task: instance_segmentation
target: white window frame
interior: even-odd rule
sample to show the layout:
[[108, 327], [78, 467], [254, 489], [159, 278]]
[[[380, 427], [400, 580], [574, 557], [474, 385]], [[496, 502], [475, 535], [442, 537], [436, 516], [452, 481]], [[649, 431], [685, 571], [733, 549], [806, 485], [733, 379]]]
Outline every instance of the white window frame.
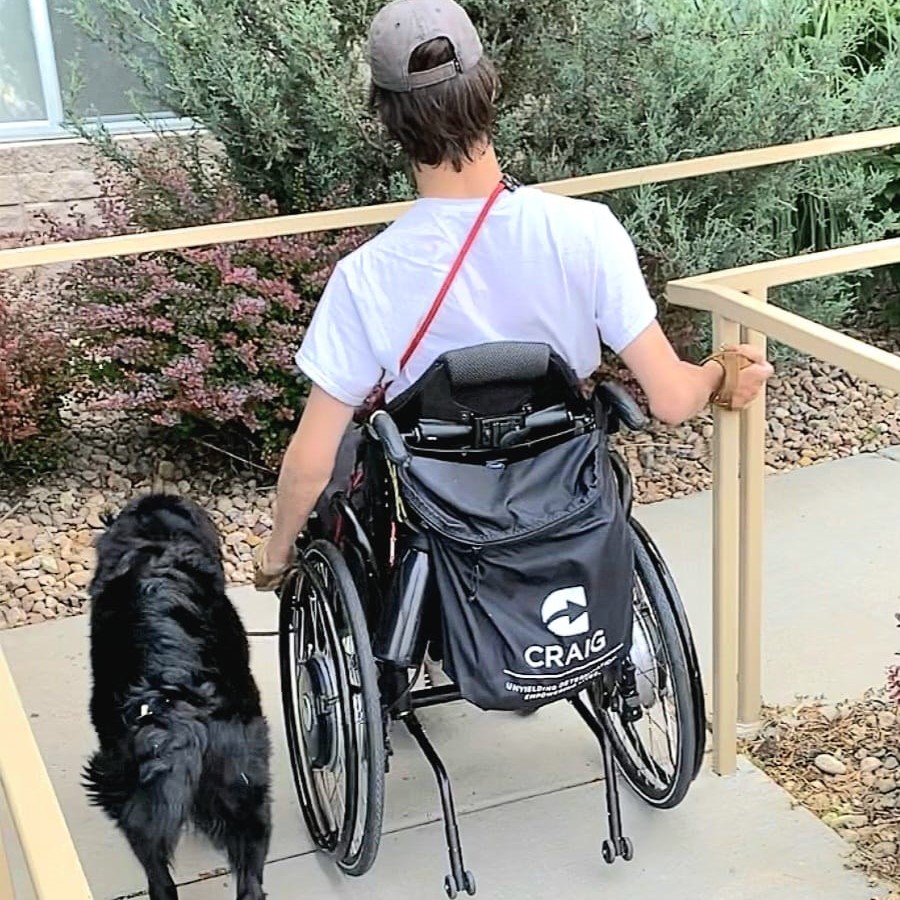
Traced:
[[[73, 138], [73, 132], [66, 124], [63, 102], [47, 0], [28, 0], [31, 28], [38, 66], [46, 116], [42, 119], [0, 123], [0, 143], [45, 139]], [[127, 114], [102, 117], [102, 122], [112, 134], [136, 134], [151, 131], [154, 127], [179, 130], [189, 128], [194, 124], [189, 120], [164, 114], [148, 117], [149, 123]]]

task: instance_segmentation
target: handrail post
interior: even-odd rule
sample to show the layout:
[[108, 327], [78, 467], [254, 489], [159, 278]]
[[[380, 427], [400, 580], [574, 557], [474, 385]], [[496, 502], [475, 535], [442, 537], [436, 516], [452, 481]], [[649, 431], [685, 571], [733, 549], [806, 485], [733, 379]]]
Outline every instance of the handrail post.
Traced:
[[12, 880], [12, 876], [8, 859], [4, 844], [2, 832], [0, 832], [0, 900], [15, 900], [14, 888]]
[[[766, 389], [764, 384], [759, 397], [741, 416], [740, 479], [740, 581], [739, 595], [738, 718], [741, 734], [752, 734], [759, 725], [762, 700], [761, 674], [762, 584], [764, 517], [764, 491], [766, 424]], [[742, 328], [742, 341], [758, 348], [765, 354], [768, 345], [765, 335], [750, 329]], [[767, 301], [767, 288], [758, 287], [746, 292], [763, 303]]]
[[[738, 601], [740, 585], [740, 505], [739, 466], [741, 413], [714, 407], [713, 468], [713, 770], [720, 775], [730, 775], [736, 772], [738, 644]], [[713, 339], [715, 346], [739, 344], [741, 326], [718, 315], [713, 315]]]

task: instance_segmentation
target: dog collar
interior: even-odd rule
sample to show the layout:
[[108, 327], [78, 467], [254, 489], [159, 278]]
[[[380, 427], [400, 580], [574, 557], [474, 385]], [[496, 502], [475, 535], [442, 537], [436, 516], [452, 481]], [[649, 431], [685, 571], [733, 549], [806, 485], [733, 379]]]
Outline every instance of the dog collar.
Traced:
[[[135, 726], [142, 727], [152, 722], [159, 713], [159, 709], [154, 708], [155, 704], [150, 702], [143, 702], [140, 707], [140, 711], [134, 722]], [[158, 703], [165, 707], [171, 706], [171, 701], [168, 697], [159, 698]]]

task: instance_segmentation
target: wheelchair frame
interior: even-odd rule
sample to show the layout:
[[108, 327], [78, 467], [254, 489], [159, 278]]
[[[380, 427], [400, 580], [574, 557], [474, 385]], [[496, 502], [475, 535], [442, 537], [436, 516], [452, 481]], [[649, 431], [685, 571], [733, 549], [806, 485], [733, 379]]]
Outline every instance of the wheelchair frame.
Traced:
[[[642, 715], [634, 667], [629, 660], [620, 678], [614, 682], [603, 676], [584, 693], [569, 701], [598, 740], [603, 763], [609, 835], [602, 843], [602, 857], [609, 864], [619, 857], [627, 861], [633, 857], [633, 842], [623, 834], [617, 771], [617, 765], [636, 792], [655, 807], [666, 808], [678, 805], [702, 766], [706, 723], [700, 670], [687, 619], [670, 572], [650, 537], [633, 519], [631, 512], [633, 491], [630, 473], [623, 457], [611, 448], [609, 454], [619, 485], [619, 494], [636, 542], [643, 547], [641, 563], [647, 570], [642, 579], [654, 583], [663, 596], [647, 597], [648, 604], [662, 616], [661, 602], [667, 605], [668, 635], [656, 636], [666, 654], [675, 653], [667, 644], [676, 643], [683, 675], [681, 704], [691, 706], [679, 728], [679, 751], [686, 755], [680, 774], [676, 761], [671, 793], [652, 794], [642, 782], [641, 763], [652, 773], [655, 763], [639, 753], [628, 771], [623, 746], [628, 739], [627, 723], [635, 723]], [[450, 776], [417, 715], [419, 710], [464, 699], [456, 685], [415, 688], [408, 668], [381, 663], [378, 678], [378, 693], [382, 716], [380, 729], [385, 750], [385, 772], [389, 769], [391, 721], [400, 721], [421, 750], [434, 774], [441, 802], [450, 870], [443, 883], [447, 897], [454, 898], [463, 890], [472, 896], [477, 888], [474, 877], [465, 866]], [[381, 568], [375, 546], [345, 492], [335, 494], [330, 504], [341, 531], [331, 546], [343, 545], [342, 557], [354, 581], [357, 597], [384, 599]], [[307, 824], [312, 825], [299, 769], [309, 762], [299, 758], [301, 738], [296, 735], [300, 716], [289, 679], [300, 679], [287, 657], [292, 618], [287, 613], [297, 612], [299, 584], [313, 574], [305, 569], [305, 555], [301, 553], [299, 569], [281, 592], [282, 695], [295, 781]], [[633, 430], [644, 427], [644, 417], [634, 400], [619, 385], [603, 384], [597, 391], [607, 414], [607, 433], [614, 434], [622, 423]], [[340, 867], [350, 874], [362, 875], [374, 861], [381, 824], [378, 809], [377, 835], [362, 835], [373, 844], [362, 864], [348, 864], [344, 854], [354, 835], [327, 842], [310, 826], [316, 844], [334, 854]], [[367, 633], [358, 639], [370, 643], [359, 656], [370, 654], [374, 633], [371, 603], [364, 610]], [[311, 527], [312, 544], [327, 542], [330, 537]], [[357, 556], [354, 568], [346, 562], [347, 548]], [[620, 716], [623, 732], [617, 734], [612, 716]], [[358, 813], [355, 799], [351, 832], [356, 830]], [[422, 670], [425, 648], [416, 664]], [[396, 627], [405, 625], [401, 613]], [[383, 771], [373, 775], [383, 780]]]

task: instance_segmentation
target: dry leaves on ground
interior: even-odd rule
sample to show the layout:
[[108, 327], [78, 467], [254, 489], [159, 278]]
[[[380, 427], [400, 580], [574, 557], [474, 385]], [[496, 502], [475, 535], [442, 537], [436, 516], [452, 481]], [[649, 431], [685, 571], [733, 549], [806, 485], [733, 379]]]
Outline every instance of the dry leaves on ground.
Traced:
[[887, 900], [900, 900], [900, 860], [897, 853], [900, 842], [900, 709], [881, 690], [869, 692], [862, 700], [832, 706], [814, 702], [787, 709], [765, 709], [763, 726], [758, 736], [744, 745], [749, 757], [804, 806], [832, 827], [852, 848], [851, 861], [874, 878], [882, 880], [895, 890]]

